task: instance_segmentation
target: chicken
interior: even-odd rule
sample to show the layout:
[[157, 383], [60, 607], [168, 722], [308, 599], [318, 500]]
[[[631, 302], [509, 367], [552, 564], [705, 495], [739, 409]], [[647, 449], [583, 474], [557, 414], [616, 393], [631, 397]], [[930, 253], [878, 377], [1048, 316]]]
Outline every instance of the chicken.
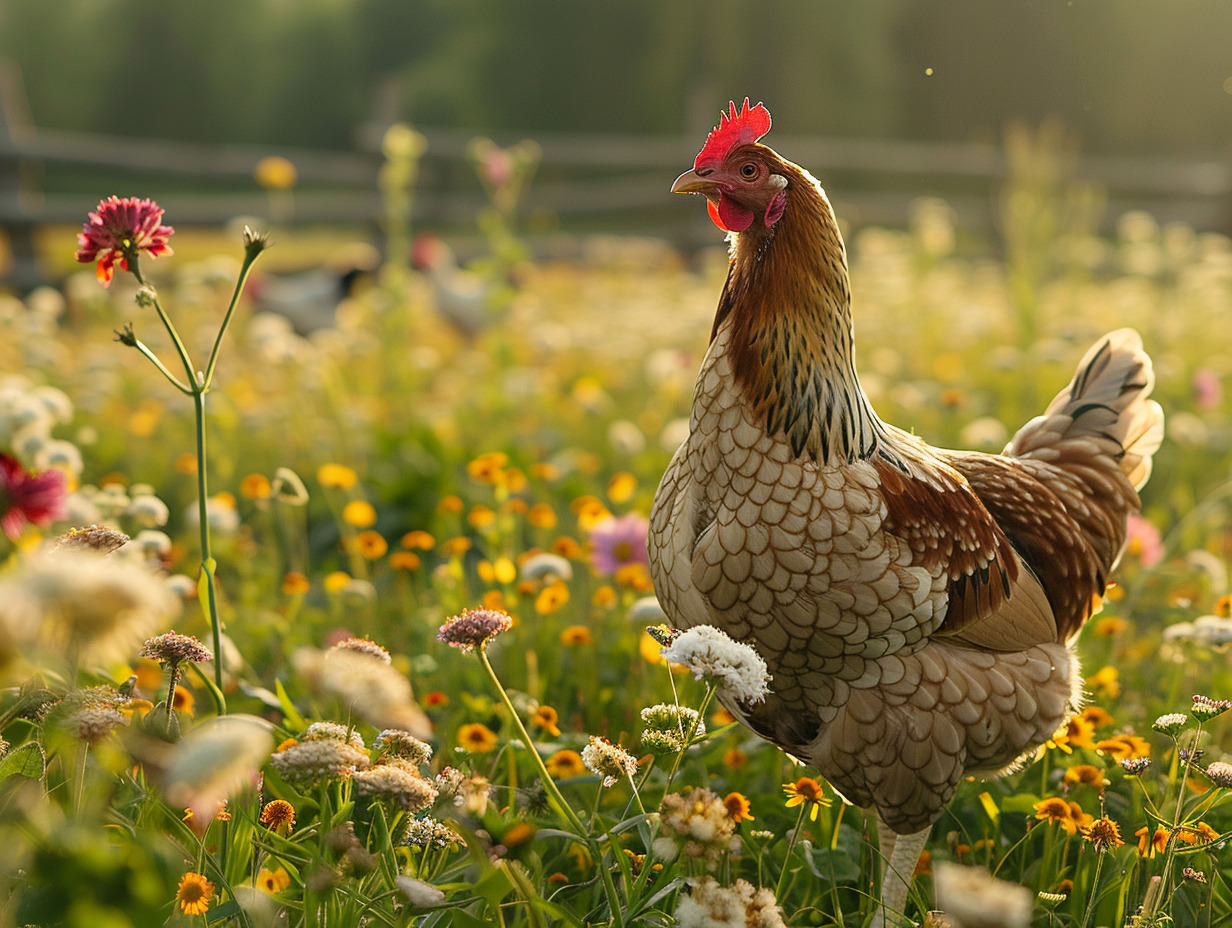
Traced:
[[757, 141], [771, 128], [767, 109], [732, 105], [672, 192], [704, 194], [713, 221], [730, 234], [730, 265], [694, 395], [689, 436], [673, 457], [654, 496], [648, 545], [654, 586], [666, 614], [677, 627], [711, 624], [760, 651], [774, 679], [765, 702], [727, 706], [753, 732], [819, 769], [841, 795], [876, 816], [885, 872], [876, 924], [902, 916], [911, 876], [929, 833], [964, 777], [1004, 773], [1049, 738], [1079, 703], [1081, 677], [1072, 642], [1104, 590], [1163, 435], [1163, 411], [1149, 399], [1154, 374], [1137, 333], [1125, 328], [1107, 335], [1084, 357], [1073, 380], [1040, 415], [1021, 428], [1001, 455], [938, 449], [877, 417], [857, 378], [845, 248], [827, 197], [813, 176]]

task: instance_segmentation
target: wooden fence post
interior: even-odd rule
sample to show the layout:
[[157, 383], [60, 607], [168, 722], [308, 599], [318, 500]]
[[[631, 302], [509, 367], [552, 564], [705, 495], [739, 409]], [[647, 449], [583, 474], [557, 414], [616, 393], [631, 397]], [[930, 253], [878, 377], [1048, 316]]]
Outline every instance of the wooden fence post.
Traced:
[[35, 224], [32, 217], [27, 218], [26, 203], [31, 196], [38, 197], [37, 166], [25, 161], [16, 155], [6, 155], [2, 149], [12, 150], [17, 144], [30, 138], [35, 133], [19, 69], [13, 61], [3, 60], [0, 64], [0, 220], [7, 239], [12, 265], [6, 277], [18, 291], [27, 291], [42, 283], [44, 279], [38, 264], [34, 238]]

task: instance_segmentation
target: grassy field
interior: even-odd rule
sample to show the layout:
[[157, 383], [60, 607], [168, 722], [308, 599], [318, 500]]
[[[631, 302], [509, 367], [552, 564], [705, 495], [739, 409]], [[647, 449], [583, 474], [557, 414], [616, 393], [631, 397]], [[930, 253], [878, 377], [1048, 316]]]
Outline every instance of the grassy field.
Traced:
[[[778, 925], [761, 887], [775, 893], [786, 925], [859, 925], [871, 912], [875, 862], [863, 816], [789, 758], [730, 722], [704, 682], [666, 666], [645, 627], [661, 621], [643, 559], [612, 530], [642, 531], [659, 475], [686, 430], [693, 378], [704, 350], [726, 260], [719, 246], [690, 263], [656, 241], [591, 239], [580, 262], [518, 265], [517, 288], [493, 297], [487, 329], [465, 339], [438, 315], [427, 279], [392, 265], [337, 309], [336, 324], [304, 335], [245, 300], [222, 343], [206, 410], [208, 517], [223, 639], [221, 688], [213, 689], [218, 662], [139, 658], [142, 641], [172, 628], [214, 649], [202, 563], [194, 403], [112, 332], [125, 326], [183, 378], [168, 332], [122, 271], [105, 291], [86, 268], [57, 290], [0, 299], [0, 448], [34, 470], [58, 465], [73, 487], [68, 519], [0, 548], [4, 760], [0, 761], [0, 924], [110, 926], [197, 922], [243, 925]], [[909, 914], [920, 920], [948, 863], [979, 866], [1026, 888], [1034, 925], [1229, 925], [1227, 772], [1229, 717], [1196, 718], [1191, 697], [1231, 695], [1228, 563], [1232, 556], [1231, 241], [1130, 214], [1103, 240], [1067, 220], [1067, 200], [1007, 198], [1006, 254], [957, 238], [944, 203], [921, 202], [911, 231], [857, 230], [849, 238], [861, 378], [880, 415], [938, 445], [996, 450], [1066, 382], [1087, 345], [1109, 328], [1136, 326], [1154, 360], [1169, 429], [1114, 587], [1081, 638], [1088, 708], [1023, 770], [997, 782], [967, 782], [933, 832]], [[178, 237], [176, 256], [141, 263], [197, 367], [210, 355], [244, 251]], [[39, 546], [64, 530], [100, 522], [135, 540], [90, 565], [45, 558]], [[442, 623], [468, 609], [508, 610], [514, 624], [471, 654], [437, 640]], [[703, 710], [687, 749], [664, 720], [658, 704]], [[1086, 827], [1103, 815], [1116, 823], [1122, 844]]]

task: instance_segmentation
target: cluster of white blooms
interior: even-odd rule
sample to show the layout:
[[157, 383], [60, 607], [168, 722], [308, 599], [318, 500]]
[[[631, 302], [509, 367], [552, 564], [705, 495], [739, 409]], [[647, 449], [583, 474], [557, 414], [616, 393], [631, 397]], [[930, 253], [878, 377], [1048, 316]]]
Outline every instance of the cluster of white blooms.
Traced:
[[724, 854], [732, 849], [736, 823], [722, 798], [709, 789], [698, 787], [687, 792], [665, 796], [659, 809], [662, 835], [654, 840], [652, 848], [656, 856], [665, 860], [672, 860], [681, 850], [689, 858], [701, 860], [712, 868]]
[[682, 664], [692, 671], [696, 679], [706, 678], [716, 684], [721, 697], [745, 704], [763, 701], [769, 690], [770, 676], [765, 662], [751, 645], [736, 642], [720, 629], [707, 625], [698, 625], [680, 633], [663, 650], [663, 655], [671, 662]]
[[684, 748], [687, 740], [691, 737], [695, 739], [705, 735], [705, 726], [696, 710], [672, 704], [659, 704], [641, 710], [641, 717], [646, 727], [642, 734], [642, 743], [650, 752], [658, 754], [666, 754], [678, 752]]
[[1216, 615], [1203, 615], [1191, 622], [1182, 622], [1169, 625], [1164, 631], [1164, 641], [1187, 641], [1215, 650], [1225, 650], [1232, 641], [1232, 619]]
[[76, 445], [67, 440], [55, 438], [52, 433], [57, 426], [70, 423], [75, 413], [71, 400], [59, 389], [46, 385], [36, 385], [22, 375], [8, 375], [0, 379], [0, 444], [29, 469], [40, 471], [55, 467], [78, 479], [83, 469], [82, 455]]
[[377, 727], [404, 730], [416, 736], [430, 734], [431, 727], [422, 711], [414, 701], [410, 681], [394, 668], [378, 646], [368, 647], [354, 645], [337, 647], [324, 651], [304, 647], [292, 654], [292, 664], [314, 691], [340, 699], [348, 711]]
[[994, 925], [1006, 928], [1026, 928], [1031, 919], [1034, 895], [1026, 888], [994, 878], [983, 868], [963, 866], [942, 861], [935, 864], [934, 875], [937, 907], [945, 912], [956, 926], [977, 926]]
[[78, 647], [84, 659], [103, 664], [129, 659], [145, 639], [166, 626], [180, 613], [180, 602], [168, 591], [163, 577], [139, 563], [118, 561], [89, 552], [64, 548], [26, 558], [0, 582], [0, 637], [15, 646], [7, 650], [43, 649], [65, 653], [70, 646]]
[[426, 882], [404, 875], [400, 875], [394, 878], [396, 884], [407, 900], [414, 907], [426, 908], [438, 906], [444, 903], [446, 898], [445, 893], [435, 886]]
[[430, 782], [408, 767], [401, 765], [378, 764], [365, 770], [357, 770], [352, 776], [352, 781], [357, 794], [387, 801], [403, 811], [414, 813], [429, 807], [437, 798], [437, 792]]
[[581, 753], [582, 761], [590, 771], [603, 777], [603, 787], [613, 787], [619, 780], [632, 777], [636, 771], [637, 763], [635, 758], [622, 748], [599, 736], [591, 736], [589, 743]]
[[674, 915], [678, 928], [786, 928], [773, 892], [766, 888], [756, 889], [744, 879], [738, 879], [732, 887], [722, 887], [712, 876], [688, 881], [687, 892], [682, 893]]

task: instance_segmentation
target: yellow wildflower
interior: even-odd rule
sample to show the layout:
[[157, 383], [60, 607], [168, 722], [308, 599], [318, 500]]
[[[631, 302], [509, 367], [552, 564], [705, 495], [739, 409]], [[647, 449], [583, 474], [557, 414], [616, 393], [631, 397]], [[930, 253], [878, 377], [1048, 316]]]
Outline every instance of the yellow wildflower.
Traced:
[[356, 472], [351, 468], [344, 465], [333, 463], [328, 463], [323, 465], [318, 469], [317, 480], [323, 487], [344, 490], [348, 490], [355, 486], [358, 480]]

